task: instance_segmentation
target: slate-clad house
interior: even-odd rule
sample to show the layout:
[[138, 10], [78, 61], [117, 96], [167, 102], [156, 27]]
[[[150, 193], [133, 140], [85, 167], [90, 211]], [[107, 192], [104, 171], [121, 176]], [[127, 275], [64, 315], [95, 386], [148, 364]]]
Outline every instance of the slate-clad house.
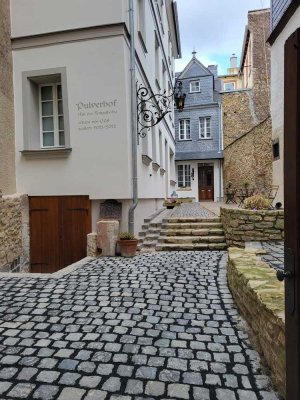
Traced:
[[193, 57], [181, 73], [178, 73], [176, 78], [182, 82], [183, 93], [186, 93], [185, 106], [182, 112], [176, 111], [175, 116], [176, 148], [177, 191], [178, 197], [194, 197], [196, 201], [210, 200], [211, 201], [217, 201], [222, 198], [222, 165], [223, 161], [222, 140], [221, 101], [219, 93], [219, 81], [217, 78], [217, 66], [209, 66], [207, 69], [196, 57], [196, 52], [193, 52]]

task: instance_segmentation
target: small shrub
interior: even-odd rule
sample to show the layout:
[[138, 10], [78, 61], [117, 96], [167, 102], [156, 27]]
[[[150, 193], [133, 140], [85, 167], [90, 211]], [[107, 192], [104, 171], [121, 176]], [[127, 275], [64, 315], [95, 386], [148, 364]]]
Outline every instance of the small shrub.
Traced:
[[260, 210], [266, 210], [270, 208], [271, 202], [270, 200], [260, 195], [255, 195], [245, 199], [244, 203], [244, 207], [245, 209]]
[[121, 232], [119, 236], [120, 238], [120, 240], [134, 240], [136, 239], [133, 234], [132, 234], [128, 232]]

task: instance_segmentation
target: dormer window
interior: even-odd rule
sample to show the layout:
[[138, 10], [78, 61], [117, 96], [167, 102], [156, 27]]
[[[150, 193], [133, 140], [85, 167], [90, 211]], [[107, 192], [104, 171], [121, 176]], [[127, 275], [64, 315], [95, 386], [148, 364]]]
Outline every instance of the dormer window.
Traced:
[[230, 91], [235, 90], [235, 82], [228, 82], [224, 83], [224, 91]]
[[200, 81], [198, 80], [194, 80], [196, 81], [191, 81], [190, 84], [190, 93], [193, 93], [200, 92]]

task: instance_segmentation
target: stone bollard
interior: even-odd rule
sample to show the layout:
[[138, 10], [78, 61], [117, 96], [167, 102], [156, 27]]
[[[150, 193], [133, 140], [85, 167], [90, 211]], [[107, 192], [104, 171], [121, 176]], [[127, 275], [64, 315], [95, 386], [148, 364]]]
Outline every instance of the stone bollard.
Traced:
[[116, 246], [119, 234], [119, 221], [115, 220], [101, 220], [97, 222], [97, 243], [98, 247], [102, 249], [102, 256], [116, 256]]

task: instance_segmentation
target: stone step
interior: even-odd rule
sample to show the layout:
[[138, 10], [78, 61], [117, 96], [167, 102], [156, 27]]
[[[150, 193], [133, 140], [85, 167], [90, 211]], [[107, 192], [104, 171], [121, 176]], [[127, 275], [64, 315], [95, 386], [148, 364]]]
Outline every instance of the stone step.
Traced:
[[162, 222], [153, 223], [155, 222], [150, 222], [149, 224], [149, 228], [160, 228], [162, 224], [160, 223]]
[[153, 248], [151, 247], [155, 248], [157, 243], [157, 241], [150, 241], [147, 240], [143, 242], [142, 247], [146, 248], [144, 247], [151, 248], [149, 247]]
[[223, 243], [214, 243], [206, 244], [208, 243], [200, 244], [158, 244], [156, 247], [156, 251], [180, 251], [189, 250], [193, 251], [208, 250], [226, 250], [227, 246], [225, 242]]
[[215, 218], [200, 218], [190, 217], [187, 217], [183, 218], [166, 218], [161, 221], [164, 223], [193, 223], [210, 222], [214, 223], [222, 221], [221, 220], [221, 219], [217, 217]]
[[219, 236], [223, 236], [225, 234], [224, 233], [223, 229], [219, 228], [213, 228], [207, 229], [209, 228], [205, 229], [164, 229], [160, 231], [161, 235], [164, 236], [215, 236], [215, 235]]
[[196, 222], [192, 222], [190, 223], [166, 223], [162, 224], [161, 229], [221, 229], [223, 228], [222, 223], [218, 222], [201, 222], [203, 223]]
[[224, 243], [225, 241], [225, 237], [223, 236], [161, 236], [158, 240], [159, 243], [178, 244], [186, 244], [205, 243], [209, 244], [212, 243]]
[[154, 233], [152, 234], [156, 233], [159, 234], [161, 230], [161, 227], [153, 227], [149, 228], [147, 232], [150, 233]]

